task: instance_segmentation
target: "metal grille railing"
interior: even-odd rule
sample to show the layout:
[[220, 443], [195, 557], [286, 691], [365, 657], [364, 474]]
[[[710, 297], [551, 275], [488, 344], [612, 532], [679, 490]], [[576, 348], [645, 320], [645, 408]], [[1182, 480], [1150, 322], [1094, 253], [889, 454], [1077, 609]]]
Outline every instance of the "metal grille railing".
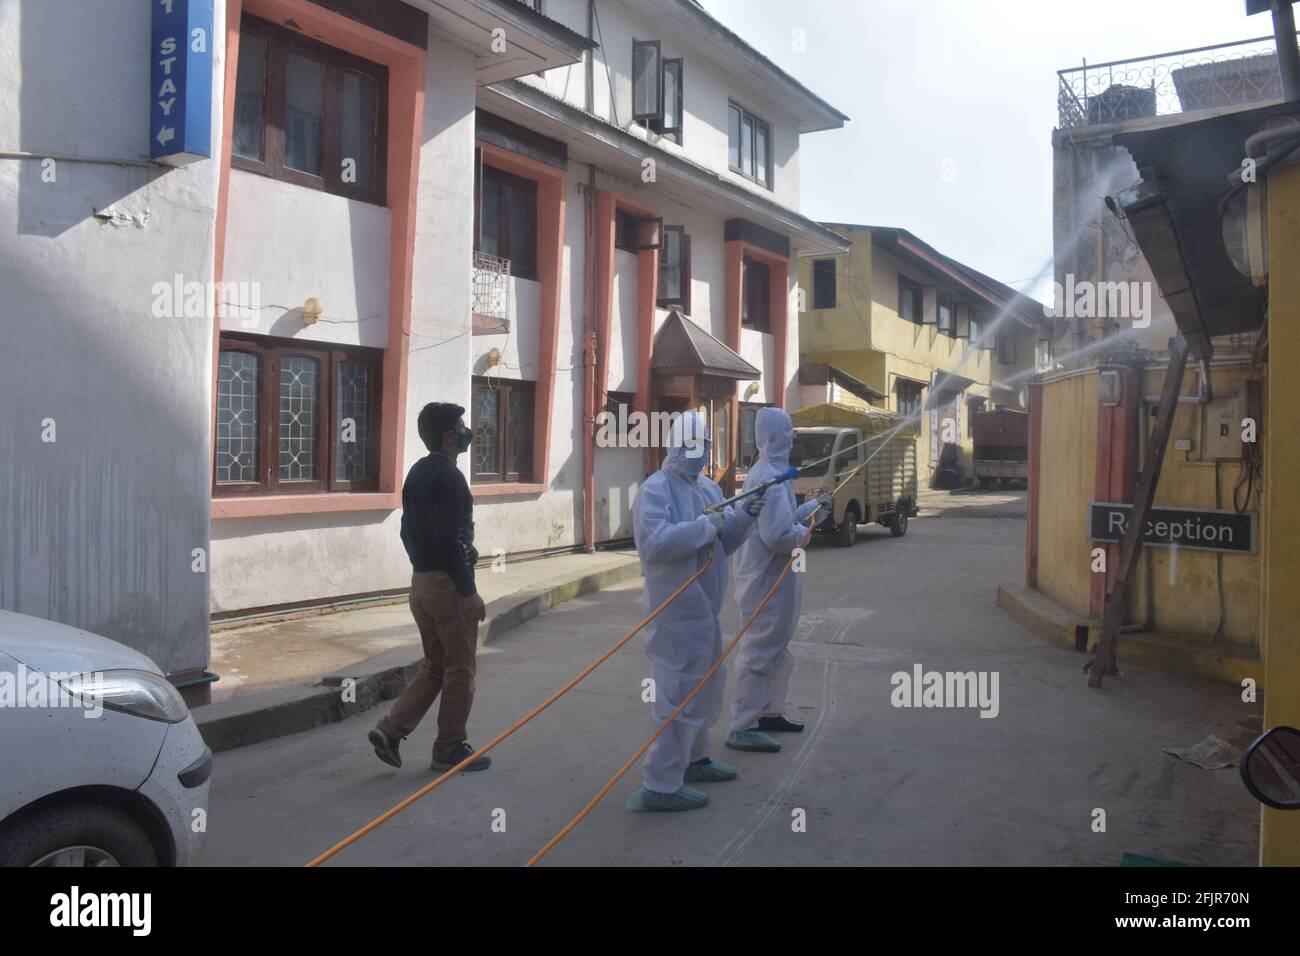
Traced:
[[1260, 38], [1172, 52], [1149, 57], [1082, 66], [1058, 71], [1058, 120], [1060, 128], [1073, 128], [1122, 122], [1128, 120], [1281, 99], [1282, 93], [1274, 37]]
[[511, 263], [509, 259], [475, 251], [473, 262], [473, 314], [488, 318], [506, 320], [509, 316], [509, 282]]

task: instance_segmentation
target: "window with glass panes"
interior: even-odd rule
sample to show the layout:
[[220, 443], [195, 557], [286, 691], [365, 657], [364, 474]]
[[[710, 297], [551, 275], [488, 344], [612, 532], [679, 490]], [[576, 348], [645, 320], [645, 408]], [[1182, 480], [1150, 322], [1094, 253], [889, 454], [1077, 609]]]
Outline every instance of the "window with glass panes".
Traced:
[[770, 332], [770, 271], [767, 265], [746, 255], [742, 261], [742, 309], [741, 320], [742, 326], [762, 332]]
[[527, 482], [532, 480], [533, 383], [495, 378], [474, 378], [471, 417], [473, 436], [471, 448], [471, 481], [476, 482]]
[[222, 335], [218, 354], [214, 489], [217, 494], [271, 494], [371, 490], [377, 487], [380, 396], [381, 349], [346, 348], [252, 336]]
[[313, 40], [293, 31], [249, 15], [241, 19], [231, 156], [232, 166], [324, 191], [379, 204], [386, 203], [386, 141], [388, 68]]
[[902, 379], [898, 379], [895, 384], [897, 412], [908, 418], [920, 415], [923, 390], [924, 386], [919, 383]]
[[537, 185], [535, 181], [509, 173], [486, 164], [476, 167], [476, 210], [475, 251], [510, 260], [511, 274], [517, 277], [536, 280], [537, 276]]
[[691, 240], [684, 230], [684, 226], [664, 226], [662, 232], [662, 244], [660, 252], [657, 300], [658, 307], [676, 308], [686, 314], [690, 314], [691, 304], [690, 294], [691, 286]]
[[737, 104], [731, 103], [728, 108], [729, 167], [734, 171], [770, 189], [772, 185], [771, 127], [767, 122], [756, 117]]

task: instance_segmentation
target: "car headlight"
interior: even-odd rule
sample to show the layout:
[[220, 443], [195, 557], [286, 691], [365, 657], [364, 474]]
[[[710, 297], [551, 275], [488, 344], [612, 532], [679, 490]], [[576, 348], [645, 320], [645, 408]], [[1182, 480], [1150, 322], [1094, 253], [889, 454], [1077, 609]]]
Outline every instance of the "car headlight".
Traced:
[[116, 669], [101, 672], [78, 674], [60, 681], [60, 685], [67, 691], [90, 703], [150, 719], [173, 723], [183, 721], [188, 715], [188, 709], [180, 692], [162, 676], [145, 671], [126, 669]]

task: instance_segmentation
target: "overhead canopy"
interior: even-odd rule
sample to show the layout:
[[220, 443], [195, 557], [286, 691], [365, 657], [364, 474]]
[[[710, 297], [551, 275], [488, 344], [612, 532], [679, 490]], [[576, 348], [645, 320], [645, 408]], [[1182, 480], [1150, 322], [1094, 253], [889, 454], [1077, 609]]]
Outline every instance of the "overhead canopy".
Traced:
[[867, 402], [887, 400], [886, 394], [838, 368], [827, 363], [804, 363], [799, 366], [798, 373], [799, 382], [803, 385], [823, 385], [834, 383]]
[[1228, 173], [1241, 169], [1245, 142], [1269, 118], [1300, 114], [1294, 102], [1241, 111], [1151, 130], [1115, 134], [1114, 142], [1130, 151], [1142, 177], [1142, 183], [1119, 194], [1119, 203], [1179, 328], [1196, 355], [1208, 356], [1211, 337], [1254, 330], [1261, 326], [1267, 289], [1256, 286], [1234, 266], [1224, 242], [1220, 201], [1230, 190]]
[[652, 347], [651, 368], [653, 373], [673, 375], [710, 375], [740, 380], [761, 378], [761, 371], [702, 328], [684, 317], [678, 310], [672, 310], [657, 333]]

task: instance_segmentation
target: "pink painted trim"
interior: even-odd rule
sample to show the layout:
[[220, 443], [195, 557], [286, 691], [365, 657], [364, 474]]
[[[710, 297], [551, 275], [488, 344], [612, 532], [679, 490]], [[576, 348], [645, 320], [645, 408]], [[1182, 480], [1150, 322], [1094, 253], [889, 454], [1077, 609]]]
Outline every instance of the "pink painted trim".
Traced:
[[236, 497], [215, 497], [212, 502], [212, 519], [259, 517], [302, 514], [365, 511], [391, 511], [401, 507], [401, 492], [339, 493], [296, 495], [279, 495]]
[[548, 486], [544, 483], [494, 483], [492, 484], [470, 484], [470, 492], [475, 498], [517, 495], [537, 495], [546, 491]]
[[770, 397], [779, 407], [785, 408], [792, 371], [787, 366], [789, 311], [789, 276], [790, 268], [788, 259], [769, 263], [769, 303], [773, 340], [773, 393]]
[[738, 353], [741, 327], [742, 288], [743, 276], [743, 257], [747, 245], [739, 240], [725, 241], [725, 303], [724, 307], [726, 344]]
[[[388, 206], [391, 212], [388, 341], [383, 360], [379, 492], [212, 499], [212, 518], [366, 510], [390, 510], [400, 507], [400, 482], [405, 430], [415, 224], [427, 57], [426, 51], [327, 10], [307, 0], [227, 0], [227, 42], [221, 167], [217, 211], [215, 278], [220, 281], [224, 270], [230, 167], [240, 17], [244, 12], [279, 23], [327, 44], [389, 67]], [[221, 323], [218, 317], [214, 324], [212, 430], [215, 435], [216, 367]]]
[[215, 474], [215, 446], [217, 403], [217, 386], [222, 308], [216, 300], [224, 272], [224, 261], [228, 208], [228, 197], [231, 163], [231, 150], [227, 147], [232, 140], [241, 15], [243, 0], [227, 0], [226, 19], [225, 71], [224, 75], [221, 147], [218, 194], [215, 221], [213, 277], [216, 284], [214, 288], [212, 372], [212, 395], [210, 419], [209, 462], [209, 476]]
[[609, 344], [611, 340], [613, 290], [615, 267], [615, 244], [617, 197], [609, 190], [597, 190], [595, 195], [594, 226], [596, 289], [595, 314], [595, 383], [590, 412], [594, 416], [604, 409], [608, 388]]
[[[787, 259], [741, 240], [730, 240], [725, 243], [725, 326], [728, 346], [739, 354], [740, 348], [742, 310], [743, 258], [748, 256], [769, 266], [769, 294], [773, 343], [773, 368], [765, 371], [772, 385], [772, 398], [777, 405], [784, 408], [793, 372], [788, 368], [789, 290], [790, 263]], [[740, 383], [736, 382], [736, 393], [739, 398]]]
[[[565, 171], [479, 140], [475, 143], [482, 151], [483, 161], [499, 169], [535, 181], [538, 186], [538, 279], [540, 286], [539, 347], [534, 416], [534, 479], [541, 479], [536, 485], [512, 485], [514, 489], [535, 487], [544, 491], [548, 482], [558, 346], [564, 241], [565, 207]], [[472, 486], [473, 494], [480, 493]]]

